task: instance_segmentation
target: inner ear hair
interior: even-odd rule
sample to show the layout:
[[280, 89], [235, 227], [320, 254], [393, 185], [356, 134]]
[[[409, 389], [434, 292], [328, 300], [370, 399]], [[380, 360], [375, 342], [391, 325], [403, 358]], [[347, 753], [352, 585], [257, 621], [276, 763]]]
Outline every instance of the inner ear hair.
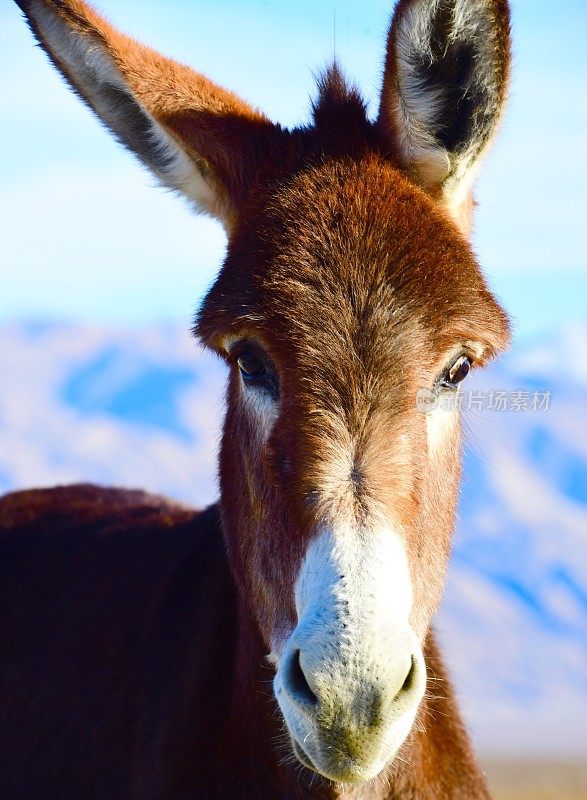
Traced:
[[113, 134], [153, 172], [162, 184], [177, 191], [192, 201], [196, 208], [218, 218], [229, 231], [239, 208], [256, 179], [260, 160], [256, 155], [279, 140], [279, 129], [263, 115], [232, 93], [218, 86], [201, 74], [140, 44], [117, 30], [82, 0], [16, 0], [41, 46], [69, 84], [90, 107]]
[[418, 184], [431, 193], [440, 191], [447, 196], [467, 193], [480, 157], [492, 139], [503, 111], [509, 72], [509, 9], [506, 0], [400, 0], [390, 28], [378, 126], [385, 136], [392, 139], [401, 164]]

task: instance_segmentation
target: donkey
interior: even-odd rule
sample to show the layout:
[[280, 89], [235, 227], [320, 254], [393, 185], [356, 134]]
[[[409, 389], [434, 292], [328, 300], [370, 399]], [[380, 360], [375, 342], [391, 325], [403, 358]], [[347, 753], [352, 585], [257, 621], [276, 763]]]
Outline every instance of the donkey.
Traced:
[[379, 110], [373, 122], [358, 91], [347, 84], [335, 62], [321, 77], [310, 125], [286, 131], [230, 92], [118, 32], [82, 0], [19, 0], [33, 33], [63, 77], [119, 140], [145, 163], [160, 181], [224, 224], [228, 241], [226, 259], [196, 318], [195, 335], [228, 363], [227, 407], [220, 453], [220, 502], [200, 513], [146, 493], [82, 486], [16, 492], [1, 500], [2, 558], [1, 782], [3, 799], [140, 800], [331, 798], [400, 798], [404, 800], [479, 800], [490, 796], [471, 750], [430, 625], [443, 590], [453, 528], [460, 467], [459, 411], [445, 408], [469, 372], [507, 347], [508, 319], [490, 292], [466, 238], [471, 224], [473, 179], [503, 113], [509, 73], [509, 12], [507, 0], [399, 0], [389, 30]]

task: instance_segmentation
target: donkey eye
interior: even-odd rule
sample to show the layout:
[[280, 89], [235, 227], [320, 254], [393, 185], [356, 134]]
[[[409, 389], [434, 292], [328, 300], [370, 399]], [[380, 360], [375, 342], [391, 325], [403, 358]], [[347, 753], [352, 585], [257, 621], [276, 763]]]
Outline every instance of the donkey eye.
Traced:
[[242, 375], [245, 380], [253, 380], [261, 378], [266, 374], [266, 368], [264, 363], [260, 357], [251, 351], [243, 351], [237, 360], [238, 365]]
[[242, 379], [247, 386], [266, 392], [275, 402], [278, 398], [279, 392], [277, 379], [275, 369], [270, 359], [266, 357], [256, 349], [242, 349], [236, 360]]
[[461, 355], [446, 372], [441, 381], [442, 385], [452, 388], [455, 387], [467, 377], [472, 365], [471, 361], [466, 355]]

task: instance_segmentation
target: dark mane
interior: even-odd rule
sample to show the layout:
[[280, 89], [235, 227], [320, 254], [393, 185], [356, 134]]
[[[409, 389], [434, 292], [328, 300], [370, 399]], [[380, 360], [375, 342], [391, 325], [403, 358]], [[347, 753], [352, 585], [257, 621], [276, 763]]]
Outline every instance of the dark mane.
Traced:
[[372, 138], [372, 125], [368, 118], [366, 102], [357, 87], [347, 81], [338, 63], [334, 61], [317, 78], [318, 97], [312, 102], [312, 115], [316, 134], [321, 141], [328, 144], [329, 151], [351, 153], [358, 149], [363, 150], [366, 142]]

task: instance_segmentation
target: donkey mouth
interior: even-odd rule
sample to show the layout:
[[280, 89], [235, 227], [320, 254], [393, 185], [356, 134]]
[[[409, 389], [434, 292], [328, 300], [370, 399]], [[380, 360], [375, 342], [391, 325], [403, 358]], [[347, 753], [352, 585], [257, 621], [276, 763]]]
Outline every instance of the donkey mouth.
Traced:
[[297, 719], [288, 715], [290, 724], [286, 723], [292, 750], [295, 757], [302, 766], [326, 779], [335, 783], [354, 784], [367, 782], [377, 776], [394, 757], [396, 748], [390, 746], [383, 736], [376, 740], [365, 741], [355, 732], [339, 728], [335, 725], [321, 724], [318, 719]]
[[[375, 777], [385, 766], [384, 762], [376, 764], [370, 763], [364, 763], [359, 759], [355, 759], [348, 754], [344, 754], [341, 749], [338, 757], [334, 757], [332, 753], [326, 758], [315, 756], [315, 760], [309, 756], [304, 746], [299, 743], [294, 737], [290, 735], [293, 753], [302, 766], [320, 775], [330, 781], [338, 783], [363, 783]], [[340, 748], [333, 746], [328, 748], [334, 753]]]

